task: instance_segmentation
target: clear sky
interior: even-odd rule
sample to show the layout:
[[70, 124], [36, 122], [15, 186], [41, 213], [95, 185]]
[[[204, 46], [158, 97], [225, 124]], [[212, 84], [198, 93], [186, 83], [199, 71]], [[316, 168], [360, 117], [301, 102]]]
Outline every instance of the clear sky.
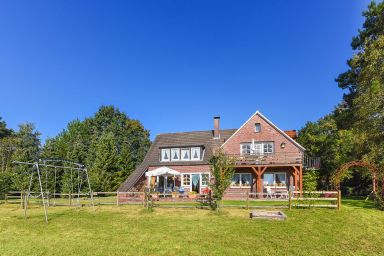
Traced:
[[114, 105], [131, 117], [140, 120], [146, 128], [150, 130], [152, 139], [159, 133], [213, 129], [213, 115], [221, 115], [221, 128], [237, 128], [258, 109], [282, 129], [299, 129], [308, 121], [314, 121], [331, 111], [340, 100], [343, 94], [334, 81], [338, 74], [346, 70], [346, 60], [353, 54], [349, 44], [363, 21], [361, 14], [368, 4], [369, 0], [313, 0], [243, 1], [177, 0], [97, 1], [93, 0], [51, 1], [32, 1], [2, 0], [0, 4], [0, 115], [12, 129], [25, 121], [33, 122], [44, 138], [56, 136], [71, 120], [93, 115], [100, 105]]

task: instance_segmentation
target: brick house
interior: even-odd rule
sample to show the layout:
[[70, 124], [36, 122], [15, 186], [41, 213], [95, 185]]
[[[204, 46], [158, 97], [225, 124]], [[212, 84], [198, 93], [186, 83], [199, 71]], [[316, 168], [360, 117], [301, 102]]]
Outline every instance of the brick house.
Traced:
[[198, 193], [206, 193], [211, 178], [209, 160], [215, 150], [221, 148], [226, 154], [236, 157], [235, 174], [232, 179], [232, 183], [227, 194], [244, 194], [245, 191], [263, 193], [278, 193], [289, 189], [302, 190], [302, 176], [304, 168], [318, 168], [319, 160], [306, 156], [304, 147], [295, 141], [296, 137], [296, 131], [282, 131], [258, 111], [238, 129], [220, 129], [220, 117], [214, 117], [214, 130], [163, 134], [157, 136], [143, 161], [119, 188], [120, 192], [133, 191], [141, 191], [146, 187], [152, 187], [162, 193], [194, 191]]

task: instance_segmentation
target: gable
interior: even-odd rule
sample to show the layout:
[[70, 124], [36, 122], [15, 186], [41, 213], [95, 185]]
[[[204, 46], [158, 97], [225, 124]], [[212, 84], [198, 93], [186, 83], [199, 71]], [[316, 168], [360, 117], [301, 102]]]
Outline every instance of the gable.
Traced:
[[[291, 153], [297, 152], [301, 152], [306, 149], [291, 138], [285, 133], [259, 112], [257, 111], [254, 115], [249, 118], [223, 145], [221, 147], [226, 153], [231, 154], [240, 154], [240, 143], [248, 143], [253, 141], [258, 142], [274, 142], [275, 148], [276, 153], [282, 152]], [[255, 123], [259, 123], [261, 127], [261, 132], [255, 132]], [[285, 143], [285, 148], [283, 149], [279, 146], [283, 143]]]

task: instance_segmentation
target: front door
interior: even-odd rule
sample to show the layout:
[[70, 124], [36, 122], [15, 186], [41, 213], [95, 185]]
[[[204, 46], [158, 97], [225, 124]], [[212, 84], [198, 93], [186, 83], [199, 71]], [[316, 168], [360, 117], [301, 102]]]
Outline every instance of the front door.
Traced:
[[194, 191], [198, 193], [200, 193], [200, 174], [192, 174], [192, 191]]

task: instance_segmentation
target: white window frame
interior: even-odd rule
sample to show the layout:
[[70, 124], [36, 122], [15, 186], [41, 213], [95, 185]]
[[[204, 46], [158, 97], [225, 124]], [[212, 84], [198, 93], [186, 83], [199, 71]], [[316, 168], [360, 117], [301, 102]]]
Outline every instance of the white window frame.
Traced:
[[[201, 147], [191, 147], [191, 157], [190, 155], [191, 161], [200, 161], [201, 159]], [[193, 151], [194, 149], [198, 149], [198, 158], [194, 158], [193, 155]]]
[[[189, 148], [181, 148], [180, 151], [180, 161], [190, 161], [191, 159], [191, 149]], [[186, 152], [184, 151], [188, 151], [188, 159], [184, 159], [184, 155], [183, 151]]]
[[[181, 151], [180, 148], [171, 148], [171, 161], [176, 162], [176, 161], [180, 161], [181, 158], [179, 157], [181, 156], [180, 151]], [[174, 159], [173, 157], [175, 152], [179, 152], [177, 153], [178, 155], [178, 159]]]
[[[287, 172], [282, 172], [268, 171], [263, 174], [263, 181], [264, 179], [264, 175], [267, 174], [272, 174], [273, 176], [273, 185], [265, 185], [266, 186], [270, 187], [275, 188], [287, 187]], [[278, 174], [284, 174], [285, 178], [285, 185], [283, 186], [277, 186], [276, 179], [276, 175]], [[262, 182], [264, 183], [264, 181]], [[262, 185], [264, 186], [264, 184]]]
[[[250, 155], [252, 150], [252, 143], [241, 143], [240, 146], [240, 155]], [[243, 146], [247, 146], [245, 145], [249, 145], [250, 148], [249, 153], [243, 153]]]
[[[210, 173], [200, 173], [200, 179], [201, 177], [200, 183], [200, 187], [208, 187], [209, 185], [210, 177]], [[203, 175], [207, 175], [208, 176], [207, 180], [207, 184], [205, 185], [203, 185]]]
[[[273, 154], [274, 152], [274, 148], [275, 150], [274, 146], [274, 142], [263, 142], [262, 145], [262, 149], [264, 154]], [[272, 151], [273, 152], [265, 152], [264, 147], [266, 145], [267, 145], [267, 149], [268, 149], [268, 145], [271, 145]]]
[[[261, 124], [259, 123], [255, 123], [255, 130], [254, 128], [255, 133], [260, 133], [261, 131]], [[257, 130], [257, 127], [259, 127], [259, 130]]]
[[[196, 172], [192, 173], [181, 173], [181, 186], [189, 188], [189, 191], [193, 190], [192, 189], [192, 175], [199, 175], [200, 177], [199, 181], [200, 189], [201, 191], [201, 188], [205, 188], [209, 187], [209, 182], [211, 178], [211, 176], [210, 172]], [[207, 185], [203, 185], [202, 182], [202, 175], [208, 175], [208, 180]], [[184, 182], [184, 175], [189, 175], [189, 180], [190, 184], [189, 185], [185, 185]]]
[[[186, 187], [191, 187], [192, 183], [191, 182], [191, 173], [182, 173], [181, 175], [182, 179], [181, 186]], [[184, 178], [185, 180], [184, 176], [187, 175], [189, 176], [189, 184], [185, 184], [184, 181], [185, 183]]]
[[[254, 148], [252, 151], [252, 142], [248, 142], [240, 143], [240, 155], [256, 155], [261, 154], [259, 155], [268, 154], [273, 154], [275, 150], [274, 142], [270, 141], [271, 142], [258, 142], [254, 143]], [[250, 145], [251, 149], [249, 154], [243, 152], [243, 146], [245, 146], [246, 145]], [[264, 151], [264, 146], [267, 145], [271, 145], [272, 151], [273, 152], [268, 152]], [[254, 152], [256, 148], [256, 144], [259, 149], [259, 152]]]
[[[239, 179], [240, 185], [232, 185], [232, 180], [231, 182], [231, 186], [229, 187], [234, 188], [251, 188], [252, 186], [253, 181], [253, 177], [251, 173], [246, 173], [242, 172], [244, 173], [236, 173], [233, 175], [240, 175]], [[241, 175], [250, 175], [250, 180], [251, 184], [249, 185], [243, 185], [242, 182]]]
[[[171, 150], [168, 148], [164, 148], [166, 149], [161, 149], [160, 161], [163, 162], [170, 162], [171, 160]], [[163, 155], [164, 157], [163, 151], [167, 151], [168, 155], [168, 159], [164, 160]]]

